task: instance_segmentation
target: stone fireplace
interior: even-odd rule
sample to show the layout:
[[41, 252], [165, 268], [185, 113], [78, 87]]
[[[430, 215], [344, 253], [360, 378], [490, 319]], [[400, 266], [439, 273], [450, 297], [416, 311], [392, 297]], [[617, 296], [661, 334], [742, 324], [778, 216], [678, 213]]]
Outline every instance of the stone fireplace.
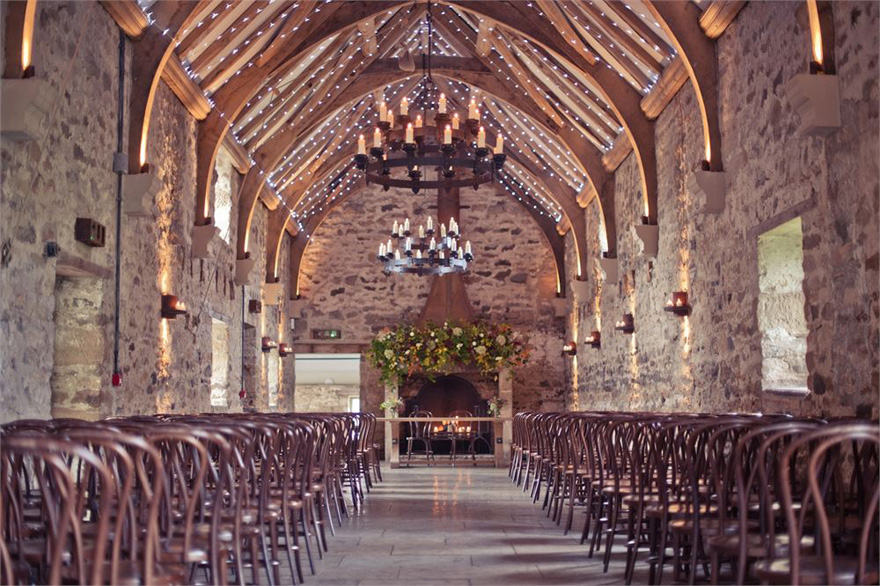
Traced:
[[417, 411], [426, 411], [437, 417], [445, 417], [456, 411], [467, 411], [476, 416], [485, 416], [488, 412], [488, 402], [496, 393], [497, 383], [493, 380], [467, 373], [456, 373], [436, 377], [432, 380], [424, 376], [410, 377], [401, 387], [399, 396], [406, 403], [402, 414], [411, 414]]

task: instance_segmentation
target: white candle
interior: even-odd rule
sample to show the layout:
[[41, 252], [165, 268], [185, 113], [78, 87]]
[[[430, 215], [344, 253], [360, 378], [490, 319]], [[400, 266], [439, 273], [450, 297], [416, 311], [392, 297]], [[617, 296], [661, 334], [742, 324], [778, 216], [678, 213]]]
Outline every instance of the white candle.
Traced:
[[384, 101], [380, 103], [380, 110], [379, 108], [380, 116], [380, 120], [382, 121], [386, 120], [387, 116], [387, 105], [385, 101]]
[[486, 136], [485, 129], [481, 126], [479, 129], [477, 139], [477, 148], [485, 148], [485, 142]]
[[365, 138], [363, 134], [361, 134], [358, 139], [358, 154], [361, 155], [365, 155], [366, 153], [366, 146]]
[[415, 128], [422, 128], [423, 126], [423, 121], [421, 115], [418, 115], [415, 122]]
[[447, 125], [444, 131], [444, 137], [443, 144], [451, 144], [452, 140], [452, 131], [451, 126]]
[[444, 115], [447, 111], [447, 101], [446, 97], [444, 93], [441, 93], [439, 99], [439, 113]]
[[410, 223], [409, 218], [406, 218], [403, 226], [404, 232], [410, 232]]
[[405, 244], [405, 247], [406, 251], [411, 251], [412, 247], [412, 239], [411, 237], [407, 237]]
[[398, 236], [401, 238], [404, 237], [404, 227], [401, 225], [399, 228], [398, 232]]
[[405, 142], [409, 144], [414, 143], [414, 131], [412, 123], [408, 123], [406, 129], [405, 138]]
[[470, 241], [467, 241], [465, 245], [465, 250], [466, 254], [472, 254], [472, 247]]
[[453, 114], [452, 123], [452, 128], [456, 130], [460, 129], [460, 121], [458, 113]]
[[447, 233], [445, 224], [441, 223], [441, 238], [446, 238]]
[[400, 107], [400, 114], [403, 115], [407, 115], [408, 113], [408, 101], [406, 97], [405, 97], [401, 100]]
[[396, 249], [395, 251], [395, 255], [394, 255], [396, 260], [401, 260], [401, 254], [399, 249]]
[[396, 219], [393, 223], [392, 232], [392, 234], [397, 234], [398, 232], [399, 225]]
[[453, 216], [452, 218], [450, 218], [449, 226], [449, 230], [452, 232], [456, 232], [457, 230], [457, 225], [456, 221]]
[[436, 250], [436, 242], [435, 238], [432, 237], [429, 245], [429, 249], [432, 250]]
[[464, 254], [464, 253], [461, 247], [459, 246], [457, 250], [457, 253], [459, 258], [463, 258]]
[[431, 216], [430, 215], [427, 219], [427, 230], [432, 231], [433, 231], [433, 220]]
[[375, 128], [373, 136], [373, 148], [381, 148], [382, 144], [382, 136], [380, 128]]
[[496, 143], [495, 147], [494, 154], [502, 154], [504, 146], [504, 140], [503, 136], [499, 133], [496, 138]]
[[386, 251], [389, 255], [392, 248], [392, 240], [389, 238], [386, 245]]
[[422, 254], [421, 249], [417, 249], [416, 256], [417, 259], [422, 259]]
[[379, 251], [378, 256], [380, 257], [384, 257], [385, 255], [385, 245], [384, 243], [380, 243]]
[[468, 116], [469, 119], [479, 119], [479, 116], [475, 99], [471, 99], [469, 103]]
[[425, 230], [423, 225], [420, 225], [419, 228], [419, 237], [420, 239], [424, 239], [425, 237]]

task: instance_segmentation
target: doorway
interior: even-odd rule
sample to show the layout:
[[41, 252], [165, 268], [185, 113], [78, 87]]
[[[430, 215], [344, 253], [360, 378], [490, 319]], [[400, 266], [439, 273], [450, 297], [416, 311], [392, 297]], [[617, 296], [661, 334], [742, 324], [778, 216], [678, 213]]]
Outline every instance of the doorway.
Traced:
[[295, 399], [298, 412], [349, 412], [353, 410], [360, 411], [361, 397], [360, 372], [361, 354], [320, 354], [295, 354]]

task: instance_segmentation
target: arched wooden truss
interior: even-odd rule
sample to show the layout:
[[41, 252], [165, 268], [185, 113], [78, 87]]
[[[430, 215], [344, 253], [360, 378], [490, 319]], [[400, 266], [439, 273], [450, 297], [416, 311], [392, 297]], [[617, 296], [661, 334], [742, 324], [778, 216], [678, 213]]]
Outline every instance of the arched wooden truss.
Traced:
[[[418, 29], [426, 4], [396, 1], [332, 3], [284, 0], [250, 2], [158, 0], [104, 2], [108, 10], [132, 38], [142, 39], [135, 45], [130, 142], [132, 172], [140, 171], [145, 159], [152, 95], [161, 76], [200, 120], [198, 134], [196, 224], [210, 222], [210, 180], [218, 150], [225, 141], [247, 173], [239, 194], [239, 258], [247, 252], [250, 221], [257, 200], [271, 187], [282, 202], [271, 215], [269, 255], [278, 250], [285, 230], [302, 221], [293, 216], [316, 183], [335, 173], [352, 149], [348, 133], [327, 131], [375, 121], [375, 100], [362, 97], [409, 93], [420, 74], [400, 71], [397, 60], [405, 50], [418, 56], [422, 44]], [[686, 79], [694, 84], [703, 121], [707, 158], [713, 171], [722, 169], [714, 42], [744, 3], [730, 0], [700, 3], [638, 1], [626, 4], [609, 0], [506, 2], [459, 0], [434, 4], [434, 24], [440, 43], [434, 58], [435, 74], [452, 91], [464, 97], [479, 90], [487, 126], [509, 135], [528, 136], [529, 148], [511, 157], [513, 167], [528, 175], [537, 190], [551, 197], [565, 218], [560, 226], [572, 229], [585, 263], [585, 226], [577, 210], [595, 200], [601, 209], [610, 254], [615, 254], [616, 234], [612, 170], [631, 148], [641, 172], [641, 196], [649, 222], [657, 219], [657, 176], [653, 121]], [[345, 200], [328, 194], [323, 213]], [[555, 230], [544, 230], [553, 245]], [[155, 24], [146, 24], [145, 11]]]

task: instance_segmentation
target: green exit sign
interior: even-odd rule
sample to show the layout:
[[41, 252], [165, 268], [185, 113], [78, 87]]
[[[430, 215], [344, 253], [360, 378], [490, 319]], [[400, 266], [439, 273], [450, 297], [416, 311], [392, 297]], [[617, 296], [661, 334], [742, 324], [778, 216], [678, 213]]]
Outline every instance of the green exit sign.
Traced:
[[312, 331], [312, 335], [313, 339], [324, 340], [336, 340], [341, 339], [341, 330], [335, 329], [316, 329]]

